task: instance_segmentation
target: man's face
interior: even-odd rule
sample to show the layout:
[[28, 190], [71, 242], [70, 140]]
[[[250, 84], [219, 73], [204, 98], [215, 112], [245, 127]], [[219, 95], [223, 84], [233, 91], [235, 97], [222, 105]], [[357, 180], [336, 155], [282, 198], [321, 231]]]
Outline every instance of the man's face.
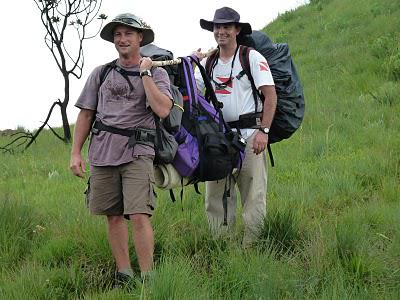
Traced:
[[235, 43], [236, 41], [236, 37], [239, 33], [241, 28], [237, 27], [234, 23], [228, 23], [226, 24], [214, 24], [214, 30], [213, 28], [214, 37], [216, 41], [219, 46], [229, 45]]
[[141, 41], [142, 41], [143, 37], [142, 33], [128, 26], [120, 25], [115, 28], [113, 33], [115, 46], [119, 54], [123, 56], [127, 56], [133, 53], [134, 49], [139, 49]]

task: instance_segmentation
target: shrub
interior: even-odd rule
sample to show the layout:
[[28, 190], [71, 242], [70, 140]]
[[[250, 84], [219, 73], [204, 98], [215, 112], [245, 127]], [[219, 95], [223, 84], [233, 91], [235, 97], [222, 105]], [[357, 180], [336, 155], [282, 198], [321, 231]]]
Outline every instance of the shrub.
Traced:
[[280, 15], [280, 17], [283, 21], [284, 22], [289, 22], [294, 19], [296, 15], [295, 14], [293, 10], [289, 10], [291, 11], [286, 11], [286, 12]]

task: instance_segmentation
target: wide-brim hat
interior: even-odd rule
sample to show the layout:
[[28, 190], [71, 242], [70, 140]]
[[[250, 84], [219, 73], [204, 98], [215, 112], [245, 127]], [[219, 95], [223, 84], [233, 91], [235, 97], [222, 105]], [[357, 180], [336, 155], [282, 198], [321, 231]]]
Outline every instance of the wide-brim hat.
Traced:
[[154, 33], [151, 27], [140, 18], [132, 14], [128, 13], [123, 13], [125, 14], [120, 14], [116, 16], [113, 20], [105, 25], [100, 34], [101, 38], [114, 44], [114, 38], [113, 34], [116, 26], [122, 25], [134, 28], [142, 32], [143, 34], [143, 38], [139, 46], [143, 46], [153, 42], [154, 40]]
[[212, 32], [214, 29], [214, 24], [219, 24], [234, 23], [238, 24], [241, 28], [241, 34], [250, 34], [252, 33], [252, 29], [250, 24], [248, 23], [244, 23], [240, 22], [240, 14], [233, 9], [228, 7], [223, 7], [221, 8], [216, 10], [214, 15], [214, 19], [212, 21], [208, 21], [203, 19], [200, 19], [200, 26], [204, 29]]

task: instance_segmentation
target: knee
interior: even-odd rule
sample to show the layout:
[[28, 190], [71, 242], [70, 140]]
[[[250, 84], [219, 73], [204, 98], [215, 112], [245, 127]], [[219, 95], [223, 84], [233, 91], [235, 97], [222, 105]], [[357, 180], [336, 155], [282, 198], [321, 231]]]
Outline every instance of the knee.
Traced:
[[108, 224], [112, 226], [113, 225], [118, 225], [125, 222], [123, 216], [107, 216], [107, 218]]
[[145, 214], [134, 214], [129, 216], [135, 230], [139, 230], [143, 229], [150, 224], [149, 220], [149, 216]]
[[266, 206], [262, 204], [261, 205], [257, 207], [253, 207], [243, 212], [243, 219], [246, 225], [247, 224], [255, 224], [262, 223], [266, 215]]

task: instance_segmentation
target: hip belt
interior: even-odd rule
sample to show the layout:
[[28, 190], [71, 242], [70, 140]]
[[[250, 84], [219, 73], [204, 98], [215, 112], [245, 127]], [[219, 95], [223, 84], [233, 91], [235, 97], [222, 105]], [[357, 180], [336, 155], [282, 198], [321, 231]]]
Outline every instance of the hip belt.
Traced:
[[155, 129], [142, 128], [124, 129], [119, 128], [106, 125], [99, 120], [96, 120], [93, 125], [91, 131], [94, 135], [98, 135], [100, 131], [104, 131], [124, 136], [129, 137], [128, 143], [129, 147], [134, 147], [136, 143], [148, 145], [154, 147], [156, 137], [156, 133]]
[[244, 114], [239, 116], [239, 120], [230, 122], [228, 122], [228, 125], [233, 128], [242, 129], [252, 128], [257, 129], [261, 127], [262, 112], [259, 112], [255, 113], [250, 113]]

